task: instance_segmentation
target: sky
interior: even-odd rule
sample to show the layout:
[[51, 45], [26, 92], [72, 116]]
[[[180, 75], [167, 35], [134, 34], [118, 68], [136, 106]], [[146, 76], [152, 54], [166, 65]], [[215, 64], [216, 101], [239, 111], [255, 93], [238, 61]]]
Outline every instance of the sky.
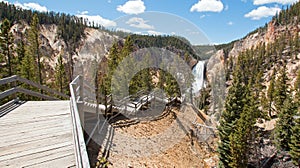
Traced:
[[252, 31], [270, 21], [273, 16], [285, 7], [299, 1], [297, 0], [91, 0], [87, 1], [79, 0], [66, 1], [62, 0], [7, 0], [6, 2], [13, 4], [21, 8], [35, 10], [43, 12], [50, 11], [66, 13], [83, 17], [109, 28], [120, 30], [129, 31], [140, 34], [148, 34], [161, 35], [165, 34], [183, 36], [190, 40], [192, 44], [201, 44], [205, 43], [214, 44], [220, 44], [229, 42], [243, 37]]

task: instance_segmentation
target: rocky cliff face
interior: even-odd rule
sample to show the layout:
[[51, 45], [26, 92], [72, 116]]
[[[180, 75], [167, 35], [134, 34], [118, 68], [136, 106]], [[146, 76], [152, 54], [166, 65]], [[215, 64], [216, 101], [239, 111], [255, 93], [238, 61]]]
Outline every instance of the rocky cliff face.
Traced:
[[[226, 56], [222, 50], [217, 51], [215, 55], [209, 60], [209, 64], [214, 65], [216, 62], [221, 63], [225, 66], [226, 62], [229, 58], [233, 58], [234, 62], [240, 53], [247, 50], [247, 49], [251, 49], [255, 48], [259, 45], [265, 43], [266, 47], [267, 46], [275, 42], [275, 40], [285, 33], [287, 33], [293, 36], [296, 36], [297, 32], [300, 37], [300, 23], [296, 24], [278, 25], [274, 22], [270, 22], [265, 29], [260, 29], [257, 31], [248, 35], [242, 39], [238, 40], [234, 43], [233, 47]], [[299, 60], [295, 60], [291, 55], [288, 55], [288, 51], [290, 50], [290, 46], [286, 45], [284, 51], [284, 52], [280, 54], [286, 57], [287, 65], [287, 70], [289, 79], [291, 79], [291, 83], [295, 82], [296, 73], [297, 69], [300, 69], [300, 53], [297, 53], [296, 57]], [[280, 65], [276, 63], [273, 68], [265, 71], [265, 78], [267, 82], [275, 67]], [[213, 69], [209, 67], [208, 72], [209, 73], [209, 69]], [[210, 78], [208, 77], [208, 78], [210, 82]]]
[[95, 62], [99, 63], [104, 62], [106, 61], [106, 57], [112, 45], [115, 41], [119, 40], [119, 37], [100, 30], [95, 29], [91, 28], [86, 28], [85, 33], [85, 38], [82, 38], [81, 43], [81, 45], [76, 49], [77, 51], [77, 55], [74, 55], [73, 58], [75, 63], [74, 70], [74, 75], [83, 74], [88, 82], [93, 83], [93, 74], [98, 67], [94, 64]]
[[[297, 36], [297, 32], [300, 37], [300, 23], [294, 24], [296, 23], [285, 25], [279, 25], [274, 22], [270, 22], [265, 29], [260, 29], [257, 31], [248, 35], [242, 39], [238, 40], [233, 44], [233, 48], [227, 54], [222, 50], [217, 51], [209, 60], [207, 66], [207, 80], [212, 89], [211, 94], [212, 97], [210, 101], [210, 110], [207, 112], [213, 117], [218, 115], [217, 111], [220, 111], [216, 105], [217, 104], [216, 99], [221, 98], [220, 100], [226, 100], [221, 97], [227, 92], [229, 87], [231, 84], [231, 78], [225, 80], [225, 72], [228, 67], [226, 64], [231, 58], [235, 63], [240, 53], [249, 49], [253, 49], [260, 45], [264, 43], [266, 47], [274, 43], [274, 42], [284, 34], [288, 34], [294, 38]], [[282, 62], [286, 62], [286, 68], [287, 76], [289, 80], [290, 87], [293, 87], [294, 83], [296, 80], [297, 73], [300, 68], [300, 53], [292, 54], [290, 52], [292, 49], [288, 41], [284, 46], [283, 52], [276, 55], [270, 55], [273, 57], [277, 57], [276, 61], [271, 63], [270, 67], [265, 69], [262, 78], [262, 85], [264, 86], [263, 93], [266, 94], [270, 81], [273, 71], [276, 77], [278, 71], [282, 66]], [[289, 39], [283, 39], [287, 41], [291, 39]], [[216, 96], [215, 92], [219, 93]], [[219, 117], [215, 117], [216, 119]]]
[[[74, 70], [74, 75], [83, 74], [89, 78], [91, 76], [90, 72], [94, 72], [90, 69], [92, 68], [91, 64], [93, 60], [101, 61], [107, 53], [113, 42], [119, 39], [119, 37], [108, 33], [101, 30], [90, 28], [86, 28], [84, 33], [85, 37], [80, 40], [79, 45], [75, 50], [74, 55], [72, 55], [73, 60], [75, 69]], [[67, 46], [63, 39], [62, 39], [57, 36], [58, 26], [53, 24], [51, 25], [40, 25], [40, 49], [42, 57], [42, 60], [45, 64], [45, 69], [47, 69], [46, 76], [50, 81], [54, 79], [52, 78], [59, 54], [63, 56], [63, 60], [66, 64], [69, 60], [69, 58]], [[24, 22], [19, 23], [21, 24], [14, 24], [11, 29], [15, 38], [15, 44], [23, 38], [25, 37], [26, 30], [29, 29], [29, 25]]]
[[[299, 37], [300, 34], [300, 23], [296, 24], [280, 25], [278, 25], [274, 22], [269, 22], [265, 31], [259, 31], [255, 33], [251, 34], [240, 40], [235, 43], [233, 48], [229, 53], [228, 57], [231, 57], [236, 58], [240, 52], [244, 51], [248, 49], [254, 48], [263, 43], [267, 46], [270, 44], [275, 42], [275, 39], [277, 39], [284, 34], [288, 34], [295, 37], [297, 33]], [[287, 64], [287, 75], [290, 80], [290, 84], [293, 84], [295, 82], [297, 70], [300, 69], [300, 63], [299, 59], [300, 57], [300, 53], [297, 53], [296, 58], [297, 56], [298, 60], [292, 57], [292, 55], [288, 53], [291, 49], [290, 45], [286, 45], [285, 47], [284, 45], [284, 51], [279, 54], [283, 56], [286, 58], [285, 60]], [[267, 86], [271, 75], [275, 69], [276, 68], [282, 66], [277, 62], [281, 61], [277, 61], [274, 66], [270, 69], [265, 71], [264, 78]], [[289, 39], [284, 39], [287, 40]]]
[[300, 28], [300, 24], [296, 25], [295, 24], [283, 25], [278, 25], [274, 22], [269, 22], [267, 26], [266, 30], [259, 29], [259, 30], [254, 33], [252, 33], [242, 39], [241, 39], [234, 43], [234, 47], [233, 48], [229, 53], [229, 57], [236, 57], [239, 53], [248, 49], [254, 48], [261, 43], [265, 43], [267, 45], [274, 42], [276, 38], [277, 38], [281, 35], [288, 30], [288, 32], [292, 34], [299, 33]]

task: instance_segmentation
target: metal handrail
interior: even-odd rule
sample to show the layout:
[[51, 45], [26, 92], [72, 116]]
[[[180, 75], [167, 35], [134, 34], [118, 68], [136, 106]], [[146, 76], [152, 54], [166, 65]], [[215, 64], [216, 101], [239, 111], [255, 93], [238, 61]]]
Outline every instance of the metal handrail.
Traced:
[[[17, 86], [17, 82], [23, 83], [52, 94], [64, 98], [70, 99], [70, 103], [71, 115], [73, 124], [71, 125], [74, 127], [72, 128], [75, 148], [76, 168], [90, 168], [90, 165], [88, 156], [86, 146], [84, 139], [84, 134], [80, 118], [80, 111], [78, 107], [78, 101], [82, 100], [82, 86], [78, 85], [80, 81], [79, 75], [70, 85], [71, 99], [69, 96], [36, 83], [15, 75], [7, 78], [0, 79], [0, 86], [3, 85], [12, 83], [12, 87], [0, 93], [0, 99], [4, 98], [17, 93], [22, 93], [47, 100], [60, 100], [57, 97], [51, 96]], [[79, 94], [76, 92], [79, 91]]]
[[[93, 112], [97, 114], [97, 112], [104, 111], [109, 106], [116, 109], [121, 110], [122, 106], [125, 106], [125, 109], [130, 106], [133, 106], [135, 112], [140, 109], [142, 105], [149, 103], [153, 99], [158, 99], [158, 101], [167, 101], [168, 104], [168, 100], [160, 99], [156, 97], [154, 92], [148, 93], [147, 95], [143, 95], [144, 97], [139, 99], [137, 103], [130, 101], [131, 96], [126, 97], [117, 103], [118, 107], [112, 104], [112, 96], [110, 95], [106, 96], [106, 105], [109, 101], [110, 104], [103, 109], [103, 107], [100, 108], [95, 99], [97, 93], [95, 93], [95, 88], [88, 83], [84, 81], [82, 76], [77, 76], [70, 84], [71, 100], [71, 104], [73, 119], [75, 124], [74, 129], [77, 153], [76, 154], [76, 159], [79, 165], [83, 167], [88, 167], [89, 162], [87, 157], [86, 146], [90, 141], [98, 127], [98, 133], [100, 133], [104, 127], [104, 125], [110, 122], [110, 120], [117, 116], [120, 112], [101, 123], [99, 116], [95, 125], [86, 141], [84, 140], [82, 127], [84, 129], [84, 112]], [[91, 102], [88, 100], [95, 100], [95, 102]], [[139, 92], [140, 95], [144, 92]], [[134, 103], [132, 105], [128, 102]]]
[[16, 82], [19, 82], [30, 85], [31, 86], [36, 88], [47, 92], [61, 97], [67, 99], [69, 98], [69, 96], [65, 94], [59, 92], [55, 90], [51, 89], [47, 87], [31, 81], [29, 80], [16, 75], [13, 76], [1, 79], [0, 80], [0, 86], [3, 85], [11, 83], [13, 83], [13, 84], [12, 88], [10, 88], [0, 93], [0, 99], [2, 99], [11, 95], [13, 95], [19, 93], [23, 93], [29, 95], [47, 100], [59, 100], [59, 98], [52, 96], [51, 96], [34, 91], [23, 88], [16, 85]]
[[[96, 104], [98, 100], [95, 100], [96, 95], [95, 88], [85, 81], [84, 81], [82, 76], [78, 76], [70, 83], [71, 101], [71, 108], [74, 125], [73, 129], [76, 148], [76, 160], [78, 167], [89, 167], [90, 165], [88, 159], [86, 147], [93, 136], [93, 134], [97, 132], [97, 128], [103, 129], [104, 125], [109, 121], [105, 120], [104, 123], [100, 123], [99, 116], [97, 123], [90, 134], [86, 142], [83, 136], [84, 120], [84, 113], [93, 111], [96, 113], [102, 109]], [[106, 98], [107, 102], [112, 102], [112, 95], [108, 95]], [[109, 105], [106, 107], [105, 108], [109, 108]], [[94, 102], [89, 102], [92, 101], [94, 100]]]
[[75, 148], [76, 166], [79, 168], [89, 168], [90, 166], [85, 141], [84, 139], [82, 126], [79, 113], [80, 113], [80, 110], [78, 109], [77, 100], [78, 100], [76, 92], [78, 88], [79, 76], [77, 76], [70, 84], [70, 89], [71, 95], [70, 102], [73, 125], [73, 132], [75, 143]]

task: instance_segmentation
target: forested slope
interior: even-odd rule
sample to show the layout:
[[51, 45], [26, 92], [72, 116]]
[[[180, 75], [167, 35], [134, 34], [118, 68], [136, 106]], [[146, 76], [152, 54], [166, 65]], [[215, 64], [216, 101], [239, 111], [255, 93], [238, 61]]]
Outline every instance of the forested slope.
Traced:
[[265, 164], [265, 160], [273, 154], [277, 154], [269, 164], [275, 167], [297, 167], [300, 155], [299, 136], [299, 123], [300, 101], [299, 97], [300, 93], [300, 41], [299, 37], [300, 3], [296, 3], [278, 14], [264, 27], [250, 33], [244, 38], [235, 42], [230, 50], [223, 53], [226, 59], [226, 78], [228, 86], [228, 92], [225, 104], [225, 108], [220, 119], [219, 132], [220, 141], [218, 150], [219, 154], [219, 167], [245, 167], [249, 166], [260, 167]]

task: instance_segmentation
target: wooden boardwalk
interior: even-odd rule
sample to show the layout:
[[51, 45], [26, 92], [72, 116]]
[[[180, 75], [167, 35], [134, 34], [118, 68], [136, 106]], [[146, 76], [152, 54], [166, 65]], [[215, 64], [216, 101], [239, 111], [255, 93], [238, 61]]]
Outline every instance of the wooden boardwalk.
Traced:
[[70, 101], [31, 101], [24, 104], [0, 118], [0, 167], [11, 167], [15, 168], [22, 167], [56, 167], [54, 168], [76, 167], [75, 163], [75, 151], [74, 140], [72, 130], [72, 122], [70, 106]]

